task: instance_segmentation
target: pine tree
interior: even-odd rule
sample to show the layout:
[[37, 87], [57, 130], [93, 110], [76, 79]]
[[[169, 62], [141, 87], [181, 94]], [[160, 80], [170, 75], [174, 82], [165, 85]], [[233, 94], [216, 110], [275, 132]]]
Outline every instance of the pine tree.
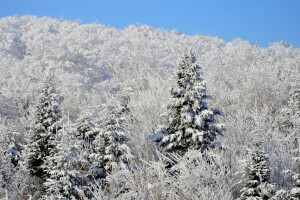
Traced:
[[254, 141], [254, 149], [250, 149], [249, 152], [249, 157], [250, 159], [244, 175], [245, 179], [245, 183], [244, 187], [241, 191], [241, 195], [240, 200], [254, 199], [261, 200], [265, 200], [271, 198], [273, 193], [274, 187], [275, 186], [269, 183], [268, 184], [269, 180], [270, 170], [268, 164], [267, 156], [264, 152], [260, 150], [261, 146], [261, 142], [260, 142], [258, 137], [256, 137]]
[[98, 134], [94, 142], [95, 149], [96, 153], [91, 156], [94, 158], [94, 165], [92, 169], [94, 174], [94, 178], [97, 182], [102, 183], [104, 182], [107, 175], [114, 169], [125, 169], [129, 167], [130, 161], [132, 157], [131, 150], [128, 144], [129, 139], [128, 132], [124, 126], [125, 118], [121, 114], [121, 110], [111, 106], [110, 108], [110, 114], [104, 123], [104, 127], [102, 131]]
[[58, 130], [61, 129], [62, 114], [62, 110], [60, 104], [60, 96], [56, 92], [52, 76], [47, 76], [44, 82], [44, 86], [40, 93], [38, 103], [36, 107], [35, 115], [32, 123], [30, 126], [30, 138], [26, 147], [26, 156], [25, 163], [31, 175], [41, 179], [43, 183], [48, 176], [44, 169], [47, 168], [46, 157], [52, 156], [55, 152], [55, 136]]
[[[169, 111], [169, 118], [167, 126], [157, 132], [157, 135], [154, 135], [153, 139], [158, 145], [168, 152], [174, 152], [180, 154], [184, 154], [189, 149], [198, 149], [205, 150], [211, 147], [214, 147], [214, 141], [218, 135], [222, 135], [223, 129], [223, 125], [216, 123], [216, 116], [222, 113], [216, 109], [209, 109], [206, 100], [211, 97], [206, 94], [206, 83], [202, 77], [201, 68], [200, 66], [196, 64], [196, 59], [194, 54], [189, 50], [183, 57], [183, 58], [179, 65], [179, 70], [177, 74], [177, 87], [171, 90], [172, 102], [168, 107]], [[164, 133], [163, 137], [158, 135]]]

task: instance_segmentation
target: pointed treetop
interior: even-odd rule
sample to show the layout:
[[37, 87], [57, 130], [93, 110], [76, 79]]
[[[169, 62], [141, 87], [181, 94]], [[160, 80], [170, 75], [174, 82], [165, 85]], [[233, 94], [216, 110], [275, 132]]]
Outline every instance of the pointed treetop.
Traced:
[[214, 146], [214, 141], [217, 135], [222, 135], [224, 128], [222, 124], [216, 123], [216, 115], [220, 115], [222, 113], [217, 109], [209, 109], [206, 100], [211, 97], [206, 94], [206, 83], [202, 77], [201, 67], [196, 64], [196, 58], [193, 52], [189, 50], [189, 51], [185, 53], [179, 65], [179, 69], [177, 75], [177, 84], [171, 91], [172, 103], [168, 106], [169, 112], [169, 118], [167, 126], [156, 133], [163, 133], [164, 137], [151, 137], [151, 139], [158, 143], [158, 146], [163, 148], [164, 150], [172, 152], [183, 153], [190, 149], [201, 149], [203, 150]]

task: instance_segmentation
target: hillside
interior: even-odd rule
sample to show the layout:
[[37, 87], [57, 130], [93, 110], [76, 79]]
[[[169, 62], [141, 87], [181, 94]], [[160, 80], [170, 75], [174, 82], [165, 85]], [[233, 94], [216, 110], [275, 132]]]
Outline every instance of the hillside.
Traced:
[[261, 48], [240, 39], [227, 43], [220, 38], [199, 35], [189, 36], [179, 32], [162, 30], [145, 25], [131, 25], [122, 30], [96, 23], [83, 25], [78, 22], [31, 16], [0, 18], [0, 111], [1, 131], [4, 135], [8, 130], [17, 132], [20, 143], [26, 144], [27, 131], [32, 119], [46, 72], [53, 71], [56, 89], [61, 96], [65, 118], [72, 123], [85, 113], [91, 115], [97, 124], [101, 124], [107, 115], [104, 104], [120, 103], [125, 95], [131, 111], [127, 125], [134, 148], [136, 159], [141, 158], [148, 162], [153, 159], [156, 149], [155, 145], [146, 139], [147, 135], [152, 134], [166, 121], [167, 106], [170, 100], [170, 90], [176, 83], [177, 66], [183, 53], [188, 49], [192, 49], [203, 72], [204, 79], [207, 83], [208, 93], [214, 98], [209, 101], [209, 106], [219, 108], [225, 115], [217, 119], [227, 127], [223, 137], [218, 137], [218, 141], [227, 149], [223, 162], [231, 162], [232, 176], [226, 179], [231, 188], [222, 188], [226, 198], [237, 197], [240, 193], [243, 167], [240, 163], [247, 158], [247, 149], [254, 140], [254, 136], [258, 134], [262, 143], [262, 149], [269, 154], [269, 164], [271, 171], [271, 182], [275, 184], [277, 189], [291, 189], [293, 184], [290, 177], [282, 172], [287, 169], [296, 171], [296, 166], [292, 159], [292, 152], [299, 137], [299, 127], [295, 126], [292, 131], [278, 129], [278, 123], [283, 117], [282, 110], [288, 106], [289, 94], [292, 86], [299, 85], [300, 75], [300, 50], [282, 42], [272, 44], [267, 48]]

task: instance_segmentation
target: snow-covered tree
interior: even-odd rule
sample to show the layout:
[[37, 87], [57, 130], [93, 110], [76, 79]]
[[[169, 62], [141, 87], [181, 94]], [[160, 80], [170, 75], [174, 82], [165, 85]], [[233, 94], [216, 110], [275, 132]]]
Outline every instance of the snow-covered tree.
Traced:
[[291, 115], [294, 116], [300, 117], [300, 85], [296, 85], [294, 86], [293, 86], [290, 92], [289, 106], [290, 112]]
[[177, 86], [171, 90], [172, 102], [169, 106], [169, 118], [167, 126], [157, 132], [159, 133], [163, 133], [164, 137], [154, 137], [154, 141], [156, 141], [159, 147], [161, 147], [167, 151], [182, 154], [189, 149], [199, 149], [203, 150], [214, 146], [214, 141], [218, 135], [222, 135], [223, 125], [216, 122], [216, 116], [222, 113], [217, 109], [209, 109], [206, 100], [211, 97], [206, 94], [206, 83], [202, 77], [201, 68], [196, 62], [196, 56], [189, 50], [183, 57], [179, 65], [179, 69], [177, 75]]
[[290, 192], [290, 198], [294, 200], [299, 199], [300, 199], [300, 147], [298, 143], [298, 148], [295, 149], [293, 153], [294, 153], [293, 161], [296, 163], [297, 167], [297, 173], [294, 174], [292, 178], [293, 178], [294, 182], [294, 187]]
[[[35, 181], [29, 177], [29, 175], [26, 169], [22, 164], [23, 157], [22, 156], [23, 150], [24, 148], [22, 142], [22, 134], [14, 131], [10, 130], [6, 127], [0, 122], [0, 199], [17, 199], [28, 198], [28, 193], [34, 194], [36, 191], [31, 192], [32, 190], [31, 186], [33, 185]], [[2, 195], [4, 190], [4, 196]]]
[[56, 138], [56, 151], [54, 155], [48, 156], [46, 161], [48, 166], [49, 166], [46, 171], [49, 175], [49, 177], [44, 184], [46, 191], [46, 197], [50, 197], [56, 199], [79, 199], [78, 194], [76, 188], [81, 189], [87, 187], [87, 181], [86, 173], [89, 168], [89, 164], [85, 160], [81, 160], [79, 155], [80, 149], [76, 148], [81, 145], [75, 145], [81, 141], [77, 141], [76, 136], [76, 129], [69, 125], [59, 131]]
[[281, 120], [280, 124], [281, 128], [285, 129], [288, 128], [292, 128], [300, 124], [300, 85], [296, 85], [291, 88], [289, 95], [288, 107], [282, 110], [283, 114], [282, 120]]
[[175, 167], [180, 173], [173, 177], [165, 167], [165, 159], [169, 159], [157, 151], [158, 156], [149, 162], [144, 160], [137, 168], [131, 171], [125, 170], [116, 171], [107, 176], [108, 186], [108, 190], [99, 185], [95, 185], [94, 190], [95, 197], [98, 199], [148, 199], [154, 200], [161, 199], [220, 199], [225, 200], [234, 199], [232, 192], [235, 180], [231, 179], [232, 173], [229, 169], [226, 160], [224, 160], [222, 156], [218, 157], [213, 156], [216, 162], [210, 165], [207, 161], [207, 157], [202, 154], [201, 151], [189, 151], [184, 156], [174, 155], [174, 158], [178, 164]]
[[123, 115], [130, 115], [130, 109], [129, 105], [131, 96], [133, 92], [133, 89], [130, 87], [128, 87], [123, 90], [125, 91], [122, 91], [120, 96], [119, 96], [121, 104], [120, 103], [121, 109], [121, 111]]
[[23, 146], [17, 141], [17, 138], [19, 134], [8, 130], [8, 129], [1, 124], [0, 125], [0, 183], [1, 181], [0, 188], [12, 189], [10, 188], [11, 184], [14, 180], [16, 172], [20, 169], [20, 163], [19, 163], [22, 159], [21, 151], [23, 150]]
[[[98, 134], [99, 134], [100, 130], [97, 125], [91, 117], [87, 113], [80, 116], [75, 124], [76, 130], [76, 141], [77, 157], [78, 161], [76, 165], [77, 165], [77, 168], [81, 169], [81, 173], [86, 177], [85, 186], [91, 185], [93, 182], [95, 177], [95, 173], [92, 169], [93, 164], [94, 160], [92, 155], [94, 155], [95, 151], [94, 145], [93, 143]], [[85, 195], [91, 197], [90, 189], [86, 186], [83, 190]]]
[[249, 149], [249, 161], [244, 174], [245, 180], [244, 187], [241, 191], [241, 195], [240, 200], [254, 199], [261, 200], [265, 200], [271, 198], [273, 193], [274, 189], [275, 186], [269, 183], [270, 170], [268, 164], [267, 154], [263, 151], [261, 149], [261, 141], [258, 140], [261, 138], [256, 137], [253, 143], [254, 147], [253, 149]]
[[124, 124], [125, 118], [121, 114], [121, 110], [113, 106], [109, 106], [109, 111], [110, 113], [106, 120], [105, 120], [103, 129], [97, 136], [94, 142], [95, 149], [95, 153], [91, 156], [94, 160], [94, 162], [92, 170], [94, 174], [94, 179], [98, 182], [102, 182], [105, 177], [111, 172], [115, 169], [125, 169], [129, 167], [130, 161], [132, 157], [131, 149], [128, 144], [129, 140], [128, 133]]
[[[299, 84], [300, 76], [299, 69], [300, 53], [299, 48], [289, 47], [283, 43], [273, 43], [268, 47], [262, 48], [240, 39], [226, 43], [221, 38], [199, 35], [191, 36], [173, 31], [158, 29], [145, 25], [132, 25], [122, 30], [95, 23], [83, 25], [73, 21], [55, 19], [46, 17], [26, 16], [19, 17], [5, 17], [0, 19], [0, 118], [4, 119], [6, 128], [19, 132], [22, 140], [32, 117], [32, 110], [41, 86], [45, 69], [55, 67], [55, 82], [59, 83], [57, 88], [64, 96], [63, 106], [73, 121], [88, 108], [99, 114], [99, 119], [105, 118], [102, 112], [102, 103], [110, 103], [112, 93], [116, 98], [127, 86], [132, 88], [129, 105], [130, 111], [129, 116], [125, 114], [128, 124], [127, 128], [132, 132], [131, 138], [135, 145], [136, 158], [134, 165], [143, 171], [130, 172], [128, 177], [135, 186], [132, 190], [139, 194], [138, 199], [157, 199], [156, 192], [151, 196], [147, 187], [149, 181], [144, 179], [144, 175], [153, 178], [159, 177], [159, 169], [149, 170], [140, 164], [152, 161], [152, 155], [156, 153], [155, 145], [144, 140], [145, 136], [155, 131], [159, 124], [166, 124], [167, 119], [159, 116], [167, 111], [166, 103], [169, 99], [167, 88], [174, 85], [171, 75], [176, 65], [175, 60], [185, 48], [189, 47], [195, 50], [199, 65], [204, 68], [209, 94], [215, 97], [209, 104], [222, 109], [226, 116], [223, 120], [229, 133], [220, 139], [223, 147], [227, 149], [226, 159], [230, 163], [229, 167], [236, 173], [239, 166], [238, 160], [244, 159], [244, 149], [251, 137], [249, 133], [258, 128], [263, 129], [262, 137], [268, 141], [263, 143], [263, 148], [268, 150], [272, 181], [276, 184], [278, 189], [285, 189], [287, 193], [281, 191], [277, 193], [284, 199], [293, 186], [292, 176], [285, 177], [284, 169], [295, 169], [290, 155], [294, 147], [294, 138], [290, 137], [292, 132], [297, 129], [292, 119], [293, 127], [287, 129], [288, 137], [284, 134], [275, 134], [270, 125], [276, 123], [283, 103], [288, 101], [287, 90], [293, 82]], [[14, 176], [11, 190], [10, 199], [29, 199], [30, 194], [35, 199], [36, 185], [23, 181]], [[185, 188], [204, 188], [198, 185], [194, 186], [186, 177], [187, 186], [181, 185], [177, 190], [184, 190], [183, 195], [190, 191], [196, 194], [212, 194], [208, 199], [219, 196], [227, 199], [220, 189], [204, 189], [198, 192]], [[235, 200], [240, 194], [241, 184], [230, 177], [230, 183], [234, 183], [233, 194]], [[18, 173], [28, 179], [37, 179], [20, 170]], [[162, 181], [166, 183], [166, 192], [171, 187], [163, 176]], [[81, 156], [89, 153], [83, 150], [77, 157], [82, 161]], [[16, 198], [11, 196], [13, 192], [24, 194]], [[253, 108], [257, 108], [257, 116], [251, 116]], [[191, 177], [198, 176], [197, 169], [191, 173]], [[104, 198], [115, 197], [106, 192]], [[156, 191], [160, 184], [153, 186], [152, 191]], [[206, 174], [211, 174], [209, 166]], [[187, 175], [192, 171], [186, 169]], [[166, 170], [162, 161], [162, 169]]]
[[78, 119], [76, 123], [77, 133], [76, 137], [79, 142], [82, 146], [89, 146], [92, 144], [96, 137], [99, 132], [99, 130], [97, 126], [92, 118], [86, 114], [82, 114]]
[[62, 115], [62, 109], [60, 103], [60, 97], [57, 93], [53, 81], [53, 77], [48, 75], [44, 81], [44, 85], [39, 96], [35, 114], [29, 130], [30, 137], [28, 143], [26, 147], [25, 158], [25, 163], [31, 175], [40, 178], [44, 181], [48, 174], [44, 171], [47, 166], [46, 157], [52, 156], [55, 152], [55, 148], [56, 134], [59, 129], [61, 129]]

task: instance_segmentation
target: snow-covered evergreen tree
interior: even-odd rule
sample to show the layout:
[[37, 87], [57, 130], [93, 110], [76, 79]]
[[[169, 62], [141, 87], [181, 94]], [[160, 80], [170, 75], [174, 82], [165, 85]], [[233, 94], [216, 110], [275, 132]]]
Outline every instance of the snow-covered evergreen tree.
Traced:
[[82, 146], [89, 146], [92, 144], [99, 132], [99, 130], [97, 127], [97, 126], [91, 117], [86, 114], [84, 114], [80, 116], [76, 123], [76, 128], [77, 130], [76, 137], [79, 142]]
[[292, 200], [296, 200], [300, 199], [300, 150], [298, 142], [298, 140], [295, 141], [297, 141], [296, 145], [297, 145], [296, 149], [293, 152], [294, 156], [293, 157], [293, 161], [295, 162], [296, 166], [296, 172], [289, 170], [284, 170], [288, 173], [292, 175], [292, 178], [294, 182], [293, 186], [294, 187], [289, 190], [282, 189], [276, 192], [276, 193], [272, 199], [273, 200], [286, 200], [284, 199]]
[[53, 81], [53, 77], [48, 75], [44, 81], [44, 85], [39, 96], [35, 114], [32, 122], [30, 126], [30, 138], [26, 147], [25, 158], [25, 164], [30, 172], [30, 174], [36, 177], [40, 178], [44, 181], [47, 177], [47, 173], [45, 172], [45, 168], [47, 168], [46, 157], [52, 156], [55, 152], [55, 136], [58, 130], [61, 129], [62, 113], [62, 109], [60, 103], [60, 97], [57, 93]]
[[294, 116], [300, 117], [300, 85], [294, 85], [290, 93], [289, 105], [290, 111], [291, 109], [291, 115]]
[[245, 183], [244, 187], [241, 191], [241, 195], [240, 200], [246, 200], [250, 199], [265, 200], [271, 198], [273, 193], [274, 189], [275, 186], [269, 183], [269, 180], [270, 170], [268, 165], [267, 154], [261, 150], [261, 143], [259, 140], [258, 135], [253, 142], [254, 147], [253, 149], [249, 149], [249, 159], [250, 159], [247, 167], [246, 168], [244, 176], [245, 178]]
[[296, 85], [291, 88], [289, 95], [288, 107], [282, 110], [283, 114], [283, 118], [280, 123], [281, 128], [285, 129], [288, 128], [292, 128], [295, 126], [300, 125], [300, 85]]
[[13, 180], [15, 177], [16, 172], [18, 171], [20, 167], [19, 163], [22, 159], [21, 152], [23, 149], [22, 145], [16, 140], [17, 135], [19, 134], [8, 130], [8, 129], [1, 124], [0, 125], [0, 179], [1, 185], [0, 183], [0, 188], [3, 188], [10, 189], [11, 185], [10, 185]]
[[201, 68], [196, 62], [196, 56], [189, 50], [183, 57], [179, 65], [179, 70], [177, 74], [177, 86], [171, 90], [172, 102], [169, 106], [169, 116], [168, 125], [162, 129], [158, 131], [158, 134], [163, 133], [163, 137], [158, 136], [154, 138], [158, 145], [160, 147], [169, 152], [175, 152], [181, 154], [185, 153], [189, 149], [199, 149], [203, 150], [214, 146], [214, 141], [218, 135], [222, 135], [223, 129], [223, 125], [216, 123], [216, 116], [222, 113], [217, 109], [209, 109], [206, 100], [211, 97], [206, 94], [206, 83], [202, 77]]
[[121, 113], [126, 119], [126, 123], [134, 123], [134, 117], [132, 113], [132, 108], [130, 104], [132, 97], [133, 93], [133, 89], [130, 87], [126, 87], [121, 93], [119, 98], [121, 109]]
[[[90, 155], [94, 155], [95, 151], [93, 142], [94, 142], [97, 135], [99, 134], [100, 130], [97, 125], [91, 117], [86, 113], [87, 114], [82, 114], [77, 121], [75, 125], [76, 127], [76, 138], [77, 160], [78, 158], [77, 167], [79, 169], [81, 169], [81, 173], [86, 177], [85, 186], [91, 185], [93, 183], [95, 174], [93, 170], [92, 169], [94, 158]], [[88, 187], [85, 187], [85, 189], [83, 189], [85, 195], [88, 196], [92, 196]]]
[[105, 121], [103, 130], [98, 134], [94, 142], [95, 149], [95, 153], [91, 156], [94, 160], [92, 171], [94, 174], [94, 179], [98, 182], [103, 182], [105, 177], [114, 169], [125, 169], [129, 167], [130, 161], [132, 157], [130, 146], [128, 144], [129, 141], [128, 132], [124, 126], [125, 118], [121, 114], [121, 110], [113, 106], [109, 106], [110, 113], [108, 117]]
[[22, 134], [12, 130], [10, 130], [2, 124], [0, 118], [0, 199], [21, 199], [21, 195], [25, 198], [31, 189], [31, 187], [35, 182], [30, 178], [26, 169], [22, 164], [23, 158], [22, 154], [24, 149], [23, 145]]
[[120, 98], [120, 101], [121, 111], [123, 114], [124, 115], [129, 115], [130, 113], [130, 109], [129, 105], [131, 96], [133, 91], [132, 88], [128, 87], [123, 90], [121, 94], [119, 98]]
[[297, 173], [294, 174], [292, 178], [293, 178], [294, 182], [294, 187], [290, 192], [290, 198], [294, 200], [299, 199], [300, 199], [300, 147], [298, 143], [298, 148], [294, 150], [294, 154], [293, 161], [296, 163], [297, 167]]
[[44, 184], [46, 191], [46, 197], [50, 197], [56, 199], [74, 199], [74, 200], [79, 198], [76, 188], [81, 189], [87, 186], [87, 181], [86, 172], [88, 169], [88, 163], [84, 160], [85, 161], [80, 160], [80, 156], [78, 156], [80, 149], [75, 148], [79, 146], [75, 144], [79, 143], [76, 138], [76, 130], [71, 126], [67, 126], [60, 130], [57, 136], [56, 153], [52, 156], [48, 156], [46, 161], [48, 166], [47, 171], [49, 177]]

